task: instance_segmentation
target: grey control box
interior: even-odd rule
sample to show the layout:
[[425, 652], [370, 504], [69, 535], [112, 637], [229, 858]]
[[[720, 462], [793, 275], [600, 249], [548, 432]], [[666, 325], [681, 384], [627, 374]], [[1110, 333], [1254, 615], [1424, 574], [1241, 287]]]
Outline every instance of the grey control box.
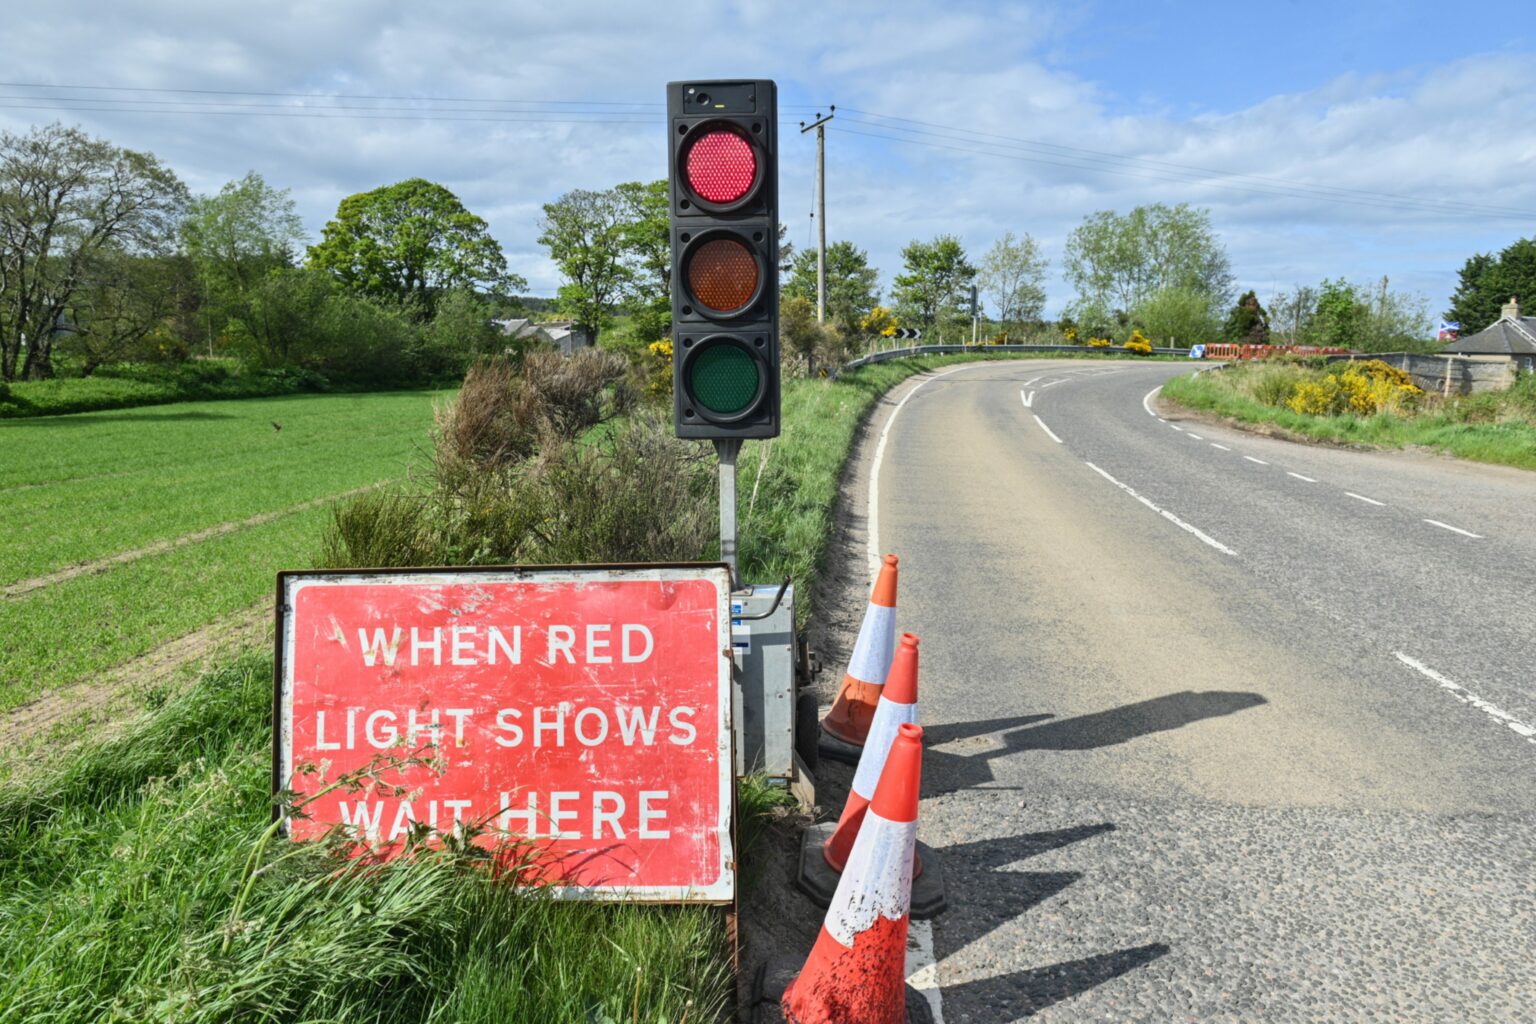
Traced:
[[[735, 769], [738, 776], [759, 772], [786, 783], [794, 777], [796, 686], [797, 659], [793, 586], [788, 586], [775, 609], [774, 602], [779, 597], [780, 585], [752, 585], [731, 594], [731, 643], [734, 662], [735, 714]], [[770, 612], [765, 618], [750, 618]]]

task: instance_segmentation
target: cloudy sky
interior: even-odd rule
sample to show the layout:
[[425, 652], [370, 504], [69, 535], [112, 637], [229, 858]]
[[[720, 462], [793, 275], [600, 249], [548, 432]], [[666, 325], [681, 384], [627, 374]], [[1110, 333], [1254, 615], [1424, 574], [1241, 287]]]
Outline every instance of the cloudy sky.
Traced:
[[324, 3], [62, 0], [8, 16], [0, 42], [0, 128], [14, 132], [57, 119], [163, 158], [199, 193], [253, 170], [291, 191], [313, 236], [346, 195], [416, 175], [444, 183], [485, 219], [534, 294], [553, 294], [559, 275], [537, 242], [541, 205], [568, 190], [664, 176], [663, 83], [674, 79], [770, 76], [780, 83], [782, 214], [798, 247], [810, 240], [815, 143], [795, 126], [836, 104], [827, 140], [828, 235], [866, 248], [888, 287], [906, 241], [955, 232], [978, 257], [1006, 229], [1035, 236], [1052, 262], [1048, 310], [1056, 313], [1073, 295], [1057, 274], [1067, 233], [1091, 211], [1182, 201], [1209, 208], [1240, 283], [1261, 293], [1338, 276], [1422, 292], [1442, 310], [1465, 257], [1536, 233], [1536, 33], [1525, 4], [1279, 0], [1261, 5], [1161, 2], [996, 3], [588, 2], [334, 0]]

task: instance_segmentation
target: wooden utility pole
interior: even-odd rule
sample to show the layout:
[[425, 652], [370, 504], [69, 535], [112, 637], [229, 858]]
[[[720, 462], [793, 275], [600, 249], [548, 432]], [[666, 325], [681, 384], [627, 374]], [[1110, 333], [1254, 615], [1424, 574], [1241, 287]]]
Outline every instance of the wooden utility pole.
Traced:
[[802, 134], [814, 128], [817, 134], [817, 160], [816, 164], [817, 182], [818, 257], [817, 264], [817, 314], [819, 322], [825, 322], [826, 288], [826, 248], [824, 133], [824, 125], [834, 118], [835, 105], [829, 108], [829, 114], [824, 118], [817, 114], [817, 119], [810, 125], [800, 121]]

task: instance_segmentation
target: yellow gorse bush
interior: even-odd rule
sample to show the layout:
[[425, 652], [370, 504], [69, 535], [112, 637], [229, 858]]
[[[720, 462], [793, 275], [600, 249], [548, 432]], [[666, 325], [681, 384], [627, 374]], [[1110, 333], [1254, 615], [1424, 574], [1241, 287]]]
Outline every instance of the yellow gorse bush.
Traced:
[[646, 375], [645, 388], [648, 393], [655, 395], [667, 394], [671, 392], [673, 376], [672, 364], [673, 360], [673, 343], [671, 338], [663, 338], [648, 345], [645, 363]]
[[1088, 347], [1099, 348], [1105, 348], [1111, 345], [1110, 339], [1104, 338], [1090, 338], [1087, 343]]
[[1152, 355], [1152, 342], [1143, 335], [1139, 329], [1134, 329], [1132, 335], [1123, 346], [1129, 351], [1143, 355]]
[[1300, 382], [1285, 405], [1294, 412], [1310, 415], [1372, 415], [1378, 412], [1400, 409], [1424, 392], [1412, 383], [1411, 376], [1378, 360], [1370, 360], [1358, 364], [1352, 363], [1337, 371], [1330, 371], [1319, 379]]

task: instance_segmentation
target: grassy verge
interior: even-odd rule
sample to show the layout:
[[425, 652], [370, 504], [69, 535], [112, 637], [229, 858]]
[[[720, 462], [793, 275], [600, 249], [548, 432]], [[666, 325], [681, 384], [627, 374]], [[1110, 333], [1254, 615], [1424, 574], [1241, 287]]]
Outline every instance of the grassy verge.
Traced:
[[720, 914], [702, 909], [572, 904], [534, 894], [517, 897], [447, 853], [380, 868], [350, 869], [319, 847], [279, 848], [253, 860], [271, 815], [268, 791], [270, 657], [253, 653], [207, 676], [196, 689], [114, 741], [84, 750], [26, 786], [0, 790], [0, 1022], [491, 1021], [698, 1022], [720, 1020], [729, 991]]
[[1359, 444], [1389, 448], [1424, 447], [1471, 460], [1536, 470], [1536, 379], [1526, 373], [1512, 391], [1442, 399], [1431, 394], [1400, 410], [1385, 410], [1366, 415], [1353, 414], [1313, 415], [1296, 412], [1282, 404], [1288, 398], [1286, 375], [1310, 372], [1279, 367], [1241, 366], [1222, 371], [1175, 378], [1165, 384], [1161, 396], [1184, 407], [1221, 416], [1239, 423], [1277, 428], [1293, 436], [1338, 444]]
[[130, 364], [104, 367], [91, 377], [62, 377], [39, 381], [19, 381], [0, 385], [0, 418], [26, 418], [200, 400], [222, 400], [271, 396], [327, 390], [326, 379], [312, 372], [299, 370], [261, 370], [244, 372], [232, 360], [210, 360], [170, 366]]

